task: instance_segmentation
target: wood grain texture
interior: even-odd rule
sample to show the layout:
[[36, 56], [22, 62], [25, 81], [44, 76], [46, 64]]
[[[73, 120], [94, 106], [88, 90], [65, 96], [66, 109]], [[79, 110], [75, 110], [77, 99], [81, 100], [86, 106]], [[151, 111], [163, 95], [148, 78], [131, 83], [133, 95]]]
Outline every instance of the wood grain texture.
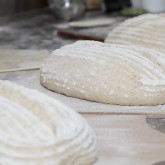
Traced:
[[147, 125], [145, 120], [145, 116], [119, 115], [84, 115], [96, 133], [98, 144], [99, 155], [100, 155], [99, 159], [95, 165], [103, 165], [103, 161], [105, 165], [146, 165], [153, 164], [157, 162], [160, 162], [164, 160], [165, 146], [165, 134], [156, 131]]

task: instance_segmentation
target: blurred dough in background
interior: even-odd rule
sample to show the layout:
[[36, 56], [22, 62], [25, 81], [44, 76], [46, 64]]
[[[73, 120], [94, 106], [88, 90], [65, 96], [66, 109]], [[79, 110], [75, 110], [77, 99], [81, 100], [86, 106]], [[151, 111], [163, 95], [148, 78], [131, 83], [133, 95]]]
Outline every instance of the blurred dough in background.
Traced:
[[122, 22], [119, 26], [109, 33], [105, 41], [106, 43], [117, 44], [123, 44], [140, 46], [149, 48], [154, 49], [165, 52], [165, 13], [161, 13], [163, 14], [147, 14], [133, 18], [126, 20], [123, 24]]

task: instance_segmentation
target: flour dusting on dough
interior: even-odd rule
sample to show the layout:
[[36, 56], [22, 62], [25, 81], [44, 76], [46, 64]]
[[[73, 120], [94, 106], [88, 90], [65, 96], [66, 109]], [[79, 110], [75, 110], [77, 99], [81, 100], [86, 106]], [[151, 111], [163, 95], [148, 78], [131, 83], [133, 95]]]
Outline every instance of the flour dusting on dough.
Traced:
[[[41, 81], [42, 85], [56, 92], [70, 96], [97, 102], [124, 105], [156, 105], [165, 103], [165, 56], [163, 52], [153, 49], [130, 45], [110, 44], [94, 41], [78, 41], [73, 44], [67, 45], [54, 51], [51, 56], [44, 61], [41, 70]], [[59, 83], [58, 86], [52, 84], [57, 81]], [[61, 86], [65, 84], [65, 89]], [[68, 93], [67, 87], [70, 88]], [[67, 75], [67, 82], [65, 75]]]

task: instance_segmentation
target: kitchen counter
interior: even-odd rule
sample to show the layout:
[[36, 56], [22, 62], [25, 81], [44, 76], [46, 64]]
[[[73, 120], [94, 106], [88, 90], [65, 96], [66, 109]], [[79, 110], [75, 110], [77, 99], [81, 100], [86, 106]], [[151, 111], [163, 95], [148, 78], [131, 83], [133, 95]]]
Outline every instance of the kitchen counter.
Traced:
[[[60, 27], [65, 27], [65, 23], [57, 20], [53, 15], [46, 11], [46, 12], [37, 15], [37, 14], [29, 16], [29, 18], [23, 19], [23, 18], [18, 21], [10, 22], [6, 24], [1, 25], [0, 28], [0, 47], [3, 48], [9, 48], [28, 49], [44, 49], [53, 50], [67, 44], [74, 42], [74, 40], [64, 39], [57, 36], [57, 27], [62, 26]], [[112, 26], [108, 26], [92, 28], [82, 29], [76, 29], [77, 32], [80, 32], [85, 34], [103, 36], [101, 37], [106, 37], [109, 31], [116, 27], [119, 23], [125, 19], [124, 17], [119, 17], [119, 16], [114, 20], [116, 20]], [[84, 18], [95, 17], [100, 16], [100, 12], [94, 12], [97, 14], [86, 14]]]
[[[94, 165], [140, 165], [155, 164], [159, 162], [165, 163], [164, 153], [165, 153], [165, 105], [155, 106], [149, 106], [145, 107], [141, 106], [122, 106], [103, 104], [73, 98], [52, 92], [42, 87], [39, 80], [39, 70], [32, 70], [28, 71], [23, 71], [0, 73], [0, 80], [9, 80], [24, 86], [38, 90], [48, 95], [61, 101], [83, 115], [95, 131], [98, 143], [98, 160]], [[48, 12], [44, 12], [42, 13], [33, 15], [29, 18], [9, 22], [0, 26], [0, 48], [29, 49], [38, 49], [36, 50], [45, 49], [51, 51], [67, 44], [75, 42], [75, 40], [64, 39], [57, 36], [57, 27], [66, 24], [58, 21]], [[108, 16], [116, 19], [115, 22], [110, 26], [90, 28], [76, 29], [76, 31], [86, 34], [93, 35], [97, 35], [105, 38], [109, 31], [115, 27], [126, 18], [122, 17], [116, 17]], [[97, 17], [97, 14], [93, 14], [94, 17]], [[87, 15], [85, 18], [92, 17]]]

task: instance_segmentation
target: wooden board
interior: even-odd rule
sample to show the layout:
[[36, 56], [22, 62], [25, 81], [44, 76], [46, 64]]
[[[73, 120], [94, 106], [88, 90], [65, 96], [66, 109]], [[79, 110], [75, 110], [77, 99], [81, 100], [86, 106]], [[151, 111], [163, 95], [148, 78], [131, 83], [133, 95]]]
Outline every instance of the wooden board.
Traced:
[[99, 160], [93, 165], [149, 165], [157, 163], [165, 160], [165, 134], [164, 134], [153, 129], [146, 123], [146, 117], [142, 115], [84, 115], [85, 119], [86, 118], [96, 134], [98, 146], [98, 150]]
[[44, 58], [48, 57], [48, 51], [44, 50], [38, 51], [40, 50], [24, 50], [6, 49], [0, 49], [0, 72], [4, 72], [15, 71], [24, 70], [39, 69]]

